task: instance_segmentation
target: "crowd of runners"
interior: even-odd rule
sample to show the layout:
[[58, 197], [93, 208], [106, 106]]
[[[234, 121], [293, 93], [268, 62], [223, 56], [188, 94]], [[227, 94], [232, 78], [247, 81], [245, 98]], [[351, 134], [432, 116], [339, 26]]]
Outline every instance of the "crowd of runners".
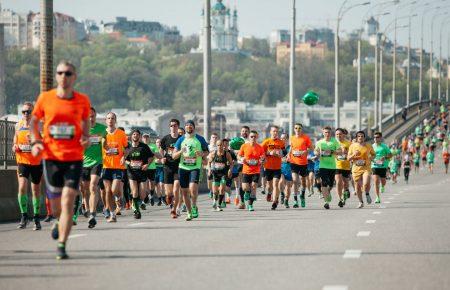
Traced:
[[[443, 103], [433, 117], [426, 120], [409, 136], [385, 145], [382, 132], [375, 132], [371, 141], [363, 130], [351, 135], [345, 128], [323, 127], [321, 138], [314, 138], [303, 132], [302, 123], [294, 124], [294, 136], [289, 136], [274, 125], [270, 127], [270, 137], [262, 141], [258, 132], [242, 125], [239, 138], [223, 139], [214, 132], [208, 142], [197, 134], [194, 121], [188, 119], [182, 127], [178, 119], [169, 120], [169, 135], [154, 140], [148, 135], [136, 130], [127, 135], [123, 129], [117, 127], [117, 116], [113, 112], [107, 113], [105, 124], [97, 123], [96, 111], [91, 105], [88, 97], [73, 89], [76, 78], [76, 69], [71, 63], [64, 61], [57, 66], [56, 76], [57, 88], [41, 94], [35, 104], [27, 102], [22, 105], [22, 119], [17, 123], [13, 149], [18, 163], [18, 200], [21, 214], [20, 229], [25, 229], [32, 217], [35, 231], [41, 229], [40, 211], [41, 179], [45, 179], [46, 213], [45, 222], [53, 222], [51, 234], [57, 242], [57, 259], [67, 259], [66, 244], [72, 226], [77, 224], [79, 214], [86, 216], [88, 228], [96, 228], [98, 215], [102, 215], [108, 223], [114, 223], [123, 211], [132, 210], [135, 219], [141, 219], [143, 210], [150, 206], [166, 206], [171, 218], [176, 219], [182, 216], [188, 221], [199, 217], [198, 196], [200, 180], [207, 180], [212, 210], [222, 211], [229, 206], [252, 212], [259, 193], [268, 202], [272, 210], [282, 207], [307, 208], [307, 197], [317, 196], [323, 200], [323, 207], [328, 210], [332, 205], [332, 195], [337, 198], [335, 206], [343, 208], [352, 193], [357, 196], [358, 208], [363, 208], [365, 204], [380, 203], [388, 181], [397, 182], [401, 171], [407, 183], [413, 167], [416, 174], [422, 166], [432, 174], [436, 154], [444, 159], [445, 172], [448, 173], [449, 151], [448, 109]], [[33, 216], [28, 215], [28, 182], [31, 182]]]

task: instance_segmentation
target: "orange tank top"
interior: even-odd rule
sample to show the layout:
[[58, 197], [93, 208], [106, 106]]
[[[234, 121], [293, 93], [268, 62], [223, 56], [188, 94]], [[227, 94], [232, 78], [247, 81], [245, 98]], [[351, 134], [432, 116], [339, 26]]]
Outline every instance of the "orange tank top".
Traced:
[[31, 153], [30, 136], [30, 130], [29, 126], [26, 126], [26, 122], [24, 120], [20, 120], [18, 124], [16, 133], [17, 139], [18, 150], [16, 153], [16, 158], [17, 164], [34, 165], [39, 165], [41, 162], [41, 156], [34, 157]]

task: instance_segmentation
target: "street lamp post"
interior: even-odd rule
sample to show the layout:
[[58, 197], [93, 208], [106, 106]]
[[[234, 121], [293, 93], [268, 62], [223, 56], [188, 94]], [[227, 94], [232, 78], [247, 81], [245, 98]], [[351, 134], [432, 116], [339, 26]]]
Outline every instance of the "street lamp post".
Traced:
[[429, 83], [429, 95], [430, 107], [432, 104], [431, 105], [433, 90], [433, 47], [434, 39], [433, 35], [434, 31], [434, 24], [436, 19], [440, 16], [446, 15], [448, 13], [446, 12], [438, 14], [437, 15], [436, 13], [432, 19], [431, 24], [431, 32], [430, 36], [431, 40], [430, 47], [430, 64]]
[[210, 87], [211, 75], [211, 28], [210, 19], [211, 9], [210, 0], [205, 0], [204, 4], [205, 6], [205, 11], [204, 16], [205, 18], [204, 25], [205, 23], [204, 32], [203, 62], [204, 67], [203, 70], [203, 76], [204, 80], [203, 87], [203, 97], [204, 133], [204, 137], [209, 141], [209, 137], [211, 125], [211, 116], [210, 95], [211, 91]]
[[40, 33], [40, 88], [41, 92], [47, 91], [53, 88], [53, 0], [41, 0]]
[[442, 66], [444, 62], [442, 58], [442, 32], [445, 25], [449, 23], [449, 21], [448, 20], [444, 20], [441, 25], [440, 29], [439, 48], [439, 67], [438, 86], [438, 94], [439, 100], [441, 97], [441, 80], [442, 70]]
[[290, 43], [291, 47], [290, 56], [290, 68], [289, 91], [289, 98], [290, 106], [289, 121], [290, 119], [289, 126], [289, 133], [291, 137], [294, 134], [293, 129], [295, 122], [295, 95], [294, 97], [295, 91], [294, 85], [295, 63], [295, 57], [296, 35], [296, 0], [292, 0], [292, 19], [291, 38]]

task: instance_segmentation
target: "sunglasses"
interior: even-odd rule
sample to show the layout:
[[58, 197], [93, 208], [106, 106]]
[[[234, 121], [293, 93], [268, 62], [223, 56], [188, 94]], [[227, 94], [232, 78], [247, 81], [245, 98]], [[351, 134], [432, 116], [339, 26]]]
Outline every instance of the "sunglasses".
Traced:
[[32, 110], [22, 110], [22, 114], [31, 114], [32, 112]]
[[58, 71], [57, 74], [61, 76], [62, 75], [66, 75], [64, 76], [69, 77], [73, 76], [74, 73], [70, 71]]
[[374, 139], [378, 139], [382, 137], [379, 136], [374, 136]]

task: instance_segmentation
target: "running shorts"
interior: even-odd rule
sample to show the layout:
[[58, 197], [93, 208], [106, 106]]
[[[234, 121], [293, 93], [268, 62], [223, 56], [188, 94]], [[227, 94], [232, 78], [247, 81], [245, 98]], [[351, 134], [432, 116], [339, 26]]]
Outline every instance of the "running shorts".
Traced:
[[43, 172], [43, 166], [41, 165], [18, 164], [18, 173], [19, 177], [23, 177], [31, 180], [31, 183], [35, 184], [39, 184], [41, 181], [42, 176]]

